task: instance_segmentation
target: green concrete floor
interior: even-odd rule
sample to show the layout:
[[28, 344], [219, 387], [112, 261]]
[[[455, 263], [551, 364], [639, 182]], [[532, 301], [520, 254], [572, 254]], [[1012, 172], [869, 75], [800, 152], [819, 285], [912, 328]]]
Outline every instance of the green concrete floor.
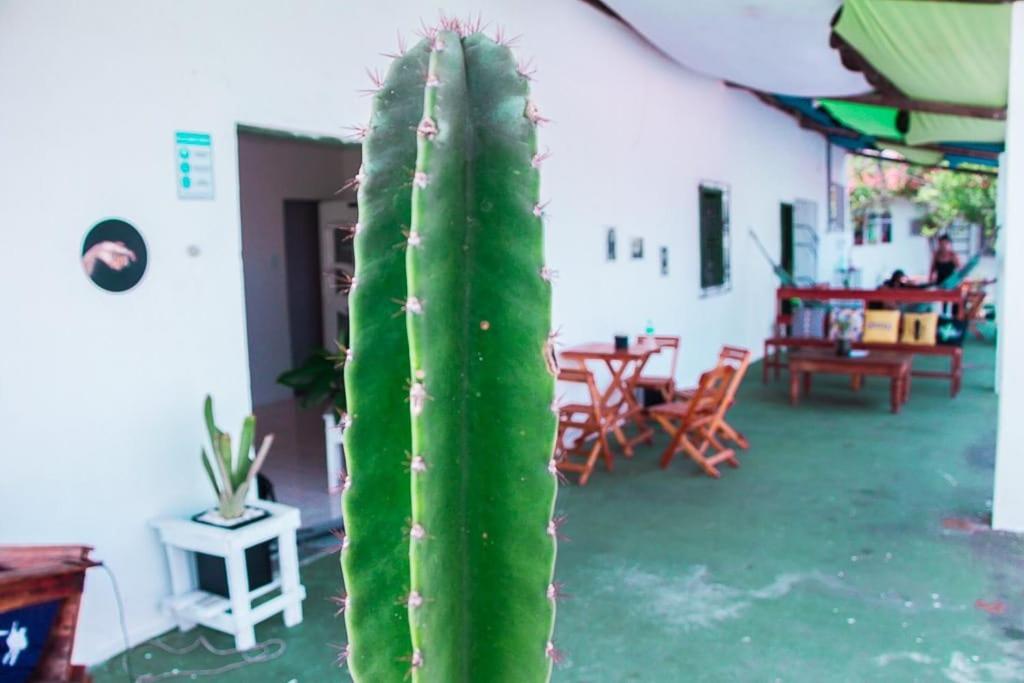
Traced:
[[[915, 380], [910, 403], [898, 417], [888, 413], [887, 387], [876, 379], [855, 395], [841, 378], [817, 380], [811, 399], [796, 408], [788, 406], [786, 382], [762, 385], [755, 365], [731, 416], [754, 446], [741, 456], [742, 467], [714, 482], [680, 457], [667, 472], [657, 468], [660, 441], [631, 461], [619, 459], [614, 473], [596, 472], [587, 488], [563, 487], [558, 506], [568, 517], [556, 573], [570, 597], [559, 605], [556, 644], [567, 656], [553, 677], [556, 682], [593, 683], [703, 681], [828, 682], [851, 681], [1024, 681], [1024, 539], [971, 526], [988, 518], [991, 496], [996, 399], [992, 393], [994, 346], [975, 342], [967, 347], [967, 369], [962, 395], [950, 400], [947, 382]], [[334, 667], [331, 645], [344, 642], [343, 628], [327, 599], [340, 585], [334, 557], [306, 566], [303, 577], [309, 593], [304, 624], [288, 631], [275, 618], [257, 630], [258, 639], [284, 638], [288, 647], [280, 658], [214, 677], [217, 681], [301, 683], [348, 679]], [[131, 652], [136, 673], [221, 666], [239, 658], [190, 655], [173, 657], [144, 644]], [[95, 670], [97, 683], [125, 680], [117, 658]], [[195, 633], [168, 635], [167, 642], [180, 645], [194, 642]], [[216, 645], [227, 646], [226, 637], [207, 633]]]

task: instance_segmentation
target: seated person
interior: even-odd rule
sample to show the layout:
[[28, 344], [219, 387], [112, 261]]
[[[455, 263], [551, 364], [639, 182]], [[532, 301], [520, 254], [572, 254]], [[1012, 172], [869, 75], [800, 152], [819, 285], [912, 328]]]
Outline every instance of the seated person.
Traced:
[[[878, 289], [895, 289], [920, 288], [920, 285], [915, 284], [900, 268], [893, 272], [891, 276], [878, 287]], [[867, 308], [874, 310], [897, 310], [901, 308], [900, 304], [892, 302], [874, 301], [869, 301]]]

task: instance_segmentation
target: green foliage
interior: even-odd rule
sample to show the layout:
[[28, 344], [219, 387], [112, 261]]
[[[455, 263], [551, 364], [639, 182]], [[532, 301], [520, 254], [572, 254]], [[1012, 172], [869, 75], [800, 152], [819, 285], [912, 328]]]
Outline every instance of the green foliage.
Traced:
[[928, 184], [921, 187], [916, 194], [915, 201], [927, 206], [926, 227], [936, 232], [943, 231], [957, 221], [980, 226], [988, 237], [994, 237], [996, 230], [996, 182], [992, 177], [978, 174], [956, 173], [933, 173]]
[[508, 48], [478, 33], [463, 35], [450, 23], [395, 60], [376, 97], [364, 149], [359, 192], [360, 226], [355, 240], [357, 286], [350, 296], [352, 354], [345, 368], [349, 415], [345, 438], [349, 477], [343, 501], [347, 537], [343, 549], [350, 670], [357, 681], [377, 683], [456, 683], [474, 681], [525, 683], [547, 681], [551, 670], [554, 591], [551, 583], [555, 554], [552, 514], [558, 481], [551, 456], [554, 439], [554, 379], [549, 370], [550, 274], [544, 265], [536, 129], [542, 120], [528, 98], [528, 83]]
[[333, 355], [324, 349], [320, 349], [311, 354], [301, 365], [278, 376], [277, 382], [296, 391], [300, 398], [300, 404], [304, 407], [312, 407], [327, 404], [332, 405], [339, 414], [346, 409], [343, 368], [345, 358], [343, 354]]
[[273, 435], [265, 436], [254, 459], [251, 454], [255, 430], [255, 416], [249, 415], [244, 420], [237, 454], [233, 449], [230, 435], [220, 430], [215, 424], [212, 399], [208, 394], [204, 403], [204, 418], [210, 441], [212, 457], [205, 449], [201, 449], [201, 458], [204, 469], [218, 498], [220, 515], [226, 519], [237, 518], [244, 513], [245, 499], [252, 482], [266, 458], [273, 440]]

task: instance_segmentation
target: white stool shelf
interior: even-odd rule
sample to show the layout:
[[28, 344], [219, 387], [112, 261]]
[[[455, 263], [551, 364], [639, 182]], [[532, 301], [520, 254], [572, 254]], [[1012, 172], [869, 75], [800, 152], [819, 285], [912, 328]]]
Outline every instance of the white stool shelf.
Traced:
[[[155, 519], [151, 524], [158, 532], [167, 554], [172, 582], [172, 595], [164, 601], [164, 608], [170, 612], [183, 632], [200, 624], [234, 636], [237, 649], [245, 650], [256, 645], [254, 625], [282, 612], [285, 625], [290, 627], [302, 622], [302, 602], [306, 594], [300, 582], [296, 537], [300, 522], [299, 510], [289, 506], [263, 501], [255, 501], [252, 506], [266, 509], [271, 516], [232, 530], [176, 518]], [[249, 589], [245, 550], [271, 539], [277, 539], [279, 574], [269, 583], [254, 590]], [[197, 590], [193, 554], [197, 552], [224, 558], [227, 572], [229, 598]], [[279, 594], [254, 607], [253, 602], [279, 589]]]

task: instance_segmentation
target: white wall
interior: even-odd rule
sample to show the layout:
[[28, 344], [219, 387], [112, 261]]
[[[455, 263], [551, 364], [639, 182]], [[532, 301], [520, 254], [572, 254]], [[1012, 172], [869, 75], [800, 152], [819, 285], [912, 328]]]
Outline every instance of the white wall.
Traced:
[[[999, 306], [998, 362], [1000, 373], [1000, 386], [993, 509], [993, 528], [1024, 533], [1024, 497], [1021, 492], [1024, 475], [1024, 422], [1020, 419], [1024, 406], [1024, 360], [1020, 353], [1024, 338], [1024, 318], [1018, 305], [1011, 310], [1009, 306]], [[1003, 222], [1000, 238], [1000, 300], [1019, 301], [1024, 292], [1024, 4], [1016, 3], [1012, 9], [1012, 38], [1007, 126], [1006, 152], [1001, 158], [1000, 182], [1005, 184], [1001, 198]]]
[[833, 146], [830, 155], [832, 169], [831, 180], [842, 188], [840, 199], [841, 205], [841, 229], [833, 232], [828, 231], [827, 203], [823, 217], [825, 223], [819, 228], [818, 281], [836, 286], [842, 285], [842, 276], [838, 273], [839, 269], [845, 269], [849, 264], [849, 246], [852, 241], [849, 213], [848, 181], [846, 169], [847, 155], [843, 149]]
[[238, 139], [240, 195], [246, 314], [252, 400], [255, 407], [292, 397], [291, 390], [276, 383], [276, 376], [293, 365], [289, 323], [287, 276], [285, 264], [284, 201], [288, 199], [335, 199], [335, 193], [359, 170], [359, 149], [243, 133]]
[[852, 245], [850, 249], [850, 257], [854, 265], [861, 269], [861, 283], [863, 287], [874, 288], [890, 277], [894, 270], [901, 269], [909, 276], [918, 276], [925, 279], [929, 276], [931, 261], [931, 249], [928, 237], [911, 234], [911, 222], [923, 214], [923, 210], [908, 199], [896, 198], [890, 204], [890, 211], [892, 218], [892, 241], [888, 243], [879, 242], [874, 244]]
[[[1, 540], [5, 542], [89, 542], [122, 579], [133, 637], [142, 638], [170, 625], [156, 608], [168, 585], [162, 556], [146, 521], [158, 515], [192, 513], [211, 499], [197, 460], [202, 434], [200, 403], [207, 390], [216, 396], [221, 423], [233, 429], [250, 406], [243, 298], [236, 137], [237, 123], [325, 135], [367, 118], [369, 101], [353, 92], [367, 85], [363, 67], [383, 65], [379, 52], [394, 48], [396, 28], [408, 35], [434, 12], [411, 0], [273, 2], [269, 0], [46, 2], [11, 0], [0, 4], [0, 140], [6, 161], [0, 169], [0, 245], [7, 256], [0, 285], [5, 322], [0, 361], [0, 409], [4, 426]], [[545, 169], [544, 192], [551, 200], [547, 247], [551, 266], [560, 271], [554, 314], [567, 342], [608, 338], [617, 330], [640, 331], [649, 318], [659, 331], [683, 335], [682, 379], [691, 380], [711, 364], [723, 341], [758, 348], [772, 318], [775, 277], [746, 234], [752, 226], [777, 258], [779, 201], [816, 200], [823, 230], [826, 201], [825, 142], [749, 96], [683, 70], [641, 43], [633, 34], [577, 0], [453, 0], [445, 5], [452, 14], [474, 12], [522, 37], [519, 51], [540, 65], [534, 96], [553, 123], [542, 134], [554, 154]], [[150, 248], [150, 270], [138, 289], [119, 296], [98, 291], [82, 274], [78, 261], [82, 236], [91, 224], [110, 214], [125, 217], [140, 227]], [[727, 294], [700, 299], [698, 287], [697, 186], [702, 178], [731, 185], [733, 289]], [[213, 134], [216, 194], [214, 201], [176, 200], [172, 140], [174, 130], [204, 131]], [[118, 651], [116, 613], [105, 578], [95, 573], [88, 581], [76, 658], [90, 663]], [[645, 237], [647, 259], [604, 262], [604, 233], [607, 225], [618, 226], [622, 250], [633, 235]], [[670, 246], [671, 275], [660, 277], [656, 257], [660, 245]]]

